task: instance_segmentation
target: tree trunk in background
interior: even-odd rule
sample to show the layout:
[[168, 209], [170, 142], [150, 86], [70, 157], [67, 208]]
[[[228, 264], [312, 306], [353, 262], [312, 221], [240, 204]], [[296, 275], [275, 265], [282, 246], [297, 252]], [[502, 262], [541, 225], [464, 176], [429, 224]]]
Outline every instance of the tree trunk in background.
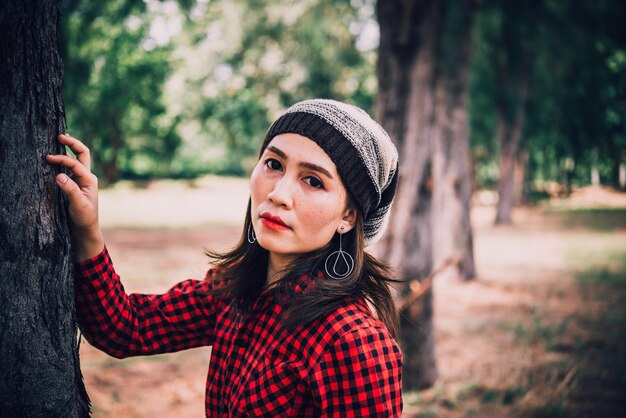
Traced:
[[626, 190], [625, 185], [626, 179], [623, 177], [625, 176], [623, 159], [624, 153], [621, 147], [617, 145], [614, 141], [610, 141], [609, 146], [609, 150], [611, 158], [612, 167], [611, 176], [611, 186], [617, 190], [624, 191]]
[[526, 64], [519, 82], [518, 101], [517, 108], [513, 122], [508, 120], [506, 110], [501, 105], [498, 110], [498, 134], [500, 141], [500, 172], [498, 184], [498, 200], [495, 224], [510, 224], [512, 221], [511, 215], [515, 200], [515, 173], [519, 147], [523, 132], [525, 117], [525, 108], [527, 99], [529, 70]]
[[[419, 279], [427, 276], [432, 269], [432, 234], [430, 222], [432, 188], [430, 144], [434, 103], [434, 79], [436, 42], [440, 23], [440, 1], [417, 2], [402, 0], [377, 1], [377, 11], [381, 34], [377, 70], [379, 89], [376, 104], [376, 116], [395, 143], [400, 155], [399, 182], [395, 200], [391, 210], [391, 216], [381, 251], [403, 280]], [[432, 318], [432, 295], [429, 291], [426, 295], [427, 302], [422, 310], [406, 309], [400, 312], [401, 322], [400, 341], [404, 353], [403, 384], [406, 389], [417, 389], [432, 386], [437, 376], [434, 349], [434, 340]], [[407, 282], [399, 291], [402, 297], [412, 292]]]
[[590, 179], [591, 185], [595, 187], [599, 187], [601, 183], [600, 180], [600, 175], [598, 167], [595, 162], [594, 164], [593, 162], [591, 169], [591, 177]]
[[[430, 162], [430, 140], [434, 103], [434, 81], [436, 37], [440, 18], [436, 14], [439, 10], [438, 0], [418, 3], [409, 0], [378, 1], [378, 16], [381, 33], [377, 71], [379, 86], [376, 104], [376, 116], [394, 142], [400, 155], [399, 182], [390, 220], [383, 244], [390, 263], [404, 270], [410, 269], [413, 275], [426, 276], [432, 270], [430, 218], [430, 204], [420, 204], [425, 199], [430, 200], [431, 190]], [[417, 232], [420, 239], [406, 232], [416, 223], [426, 225]], [[411, 254], [410, 267], [406, 265], [407, 245], [413, 245], [415, 253]], [[415, 247], [415, 242], [420, 242], [419, 246]]]
[[121, 124], [121, 122], [117, 120], [112, 120], [112, 126], [114, 126], [113, 133], [110, 139], [110, 156], [103, 162], [103, 170], [104, 184], [109, 185], [118, 181], [120, 176], [119, 169], [119, 157], [123, 146], [122, 133], [118, 128]]
[[527, 169], [528, 157], [528, 150], [519, 150], [516, 163], [514, 175], [514, 185], [513, 189], [514, 201], [514, 205], [521, 205], [526, 203], [529, 190], [528, 189], [528, 173]]
[[454, 276], [467, 280], [475, 277], [476, 273], [474, 260], [470, 210], [472, 194], [471, 160], [467, 101], [472, 30], [475, 12], [474, 1], [461, 0], [446, 2], [444, 26], [445, 30], [441, 35], [441, 44], [438, 60], [437, 92], [435, 114], [436, 127], [433, 132], [433, 199], [432, 214], [433, 236], [433, 264], [436, 269], [447, 261], [451, 260], [456, 271]]
[[0, 174], [2, 193], [0, 197], [0, 327], [0, 414], [7, 417], [89, 417], [89, 401], [83, 385], [78, 358], [77, 330], [74, 311], [73, 262], [65, 205], [54, 179], [55, 172], [44, 160], [45, 154], [62, 152], [55, 137], [63, 128], [62, 80], [63, 72], [61, 60], [58, 53], [60, 8], [58, 0], [12, 0], [4, 2], [0, 12], [0, 47], [2, 59], [0, 67]]
[[[408, 0], [377, 1], [377, 11], [381, 34], [377, 72], [379, 83], [379, 90], [376, 103], [376, 116], [396, 144], [400, 155], [399, 182], [388, 228], [380, 252], [406, 282], [395, 297], [402, 298], [412, 293], [408, 280], [426, 278], [438, 265], [433, 264], [437, 253], [437, 262], [450, 256], [447, 252], [451, 247], [436, 248], [433, 241], [456, 229], [435, 229], [433, 220], [439, 221], [441, 215], [433, 213], [435, 196], [439, 201], [439, 205], [448, 205], [449, 193], [436, 189], [458, 173], [465, 173], [450, 184], [456, 189], [455, 196], [471, 191], [469, 151], [465, 154], [468, 158], [462, 161], [458, 161], [456, 134], [464, 135], [459, 141], [467, 141], [467, 114], [459, 115], [460, 106], [465, 106], [466, 92], [446, 92], [448, 88], [466, 88], [467, 67], [459, 69], [460, 79], [447, 78], [444, 84], [439, 84], [440, 51], [453, 46], [441, 44], [442, 33], [450, 28], [442, 26], [451, 10], [458, 11], [459, 4], [469, 4], [469, 1], [435, 0], [416, 2]], [[432, 287], [413, 305], [401, 310], [401, 333], [400, 340], [404, 353], [403, 386], [408, 390], [425, 388], [433, 384], [437, 376], [434, 349], [434, 334], [432, 320]], [[456, 226], [469, 225], [469, 213], [461, 213], [468, 206], [451, 203], [456, 209], [445, 218]], [[453, 127], [440, 127], [448, 115], [454, 123]], [[435, 149], [441, 153], [436, 164], [433, 159]], [[454, 97], [454, 103], [444, 103], [448, 97]], [[445, 146], [435, 142], [444, 139], [448, 141]], [[440, 108], [446, 109], [440, 114], [435, 111]], [[471, 252], [471, 230], [468, 237]], [[434, 176], [435, 163], [439, 172]], [[469, 33], [465, 33], [469, 42]]]
[[[496, 71], [500, 95], [497, 105], [497, 134], [500, 145], [500, 159], [498, 187], [498, 202], [496, 208], [495, 224], [510, 224], [512, 220], [512, 212], [515, 202], [515, 175], [518, 152], [524, 129], [525, 119], [525, 111], [528, 94], [530, 70], [530, 52], [519, 35], [513, 32], [513, 25], [521, 24], [513, 21], [522, 18], [505, 14], [501, 29], [500, 47], [501, 51], [501, 60], [496, 67]], [[509, 97], [509, 91], [516, 89], [512, 103]], [[517, 66], [513, 66], [516, 61], [521, 63]], [[514, 111], [510, 111], [511, 107]]]

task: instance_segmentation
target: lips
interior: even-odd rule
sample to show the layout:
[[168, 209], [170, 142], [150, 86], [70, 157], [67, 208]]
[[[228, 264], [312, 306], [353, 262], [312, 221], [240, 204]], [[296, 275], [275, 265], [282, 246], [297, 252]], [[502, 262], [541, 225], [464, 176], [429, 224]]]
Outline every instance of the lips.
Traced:
[[277, 231], [285, 230], [289, 228], [285, 222], [279, 217], [272, 216], [272, 215], [266, 212], [261, 214], [261, 219], [263, 224], [270, 229]]

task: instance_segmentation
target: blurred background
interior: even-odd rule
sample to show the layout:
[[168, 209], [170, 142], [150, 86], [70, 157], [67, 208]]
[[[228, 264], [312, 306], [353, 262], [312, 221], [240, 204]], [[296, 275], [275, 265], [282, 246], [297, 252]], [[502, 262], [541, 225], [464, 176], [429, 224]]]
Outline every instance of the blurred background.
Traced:
[[[418, 277], [424, 291], [408, 286], [401, 293], [423, 299], [417, 312], [428, 332], [430, 357], [417, 361], [434, 363], [405, 389], [405, 415], [417, 417], [501, 417], [622, 416], [626, 399], [626, 73], [626, 4], [620, 0], [578, 2], [571, 0], [480, 1], [320, 0], [164, 0], [64, 0], [61, 27], [67, 131], [91, 147], [94, 170], [101, 182], [101, 218], [107, 244], [128, 292], [161, 292], [187, 277], [202, 277], [208, 265], [203, 248], [229, 248], [238, 239], [248, 196], [247, 177], [256, 162], [258, 149], [271, 122], [295, 101], [313, 97], [333, 98], [358, 105], [380, 120], [399, 146], [402, 164], [425, 166], [416, 188], [427, 190], [438, 181], [437, 167], [419, 161], [429, 145], [420, 142], [414, 155], [405, 146], [412, 140], [409, 120], [423, 118], [443, 132], [456, 121], [427, 113], [398, 92], [418, 91], [418, 97], [458, 97], [440, 102], [463, 122], [450, 149], [467, 149], [466, 155], [452, 154], [447, 165], [468, 164], [457, 172], [455, 183], [468, 182], [469, 195], [461, 206], [468, 220], [471, 273], [426, 278], [437, 266], [436, 259], [414, 269], [402, 268], [404, 278]], [[82, 368], [96, 417], [192, 417], [204, 414], [204, 389], [210, 349], [119, 361], [81, 343]], [[410, 249], [396, 250], [388, 241], [374, 251], [384, 256], [392, 250], [400, 260]]]

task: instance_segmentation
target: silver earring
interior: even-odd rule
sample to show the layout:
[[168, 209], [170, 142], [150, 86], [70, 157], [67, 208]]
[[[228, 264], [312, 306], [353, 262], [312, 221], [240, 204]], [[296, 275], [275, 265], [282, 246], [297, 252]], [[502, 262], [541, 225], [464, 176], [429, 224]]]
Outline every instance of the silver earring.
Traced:
[[250, 244], [253, 244], [255, 241], [256, 243], [256, 237], [254, 231], [253, 227], [252, 229], [252, 224], [249, 224], [247, 232], [247, 239]]
[[[342, 232], [344, 228], [342, 225], [339, 235], [339, 250], [332, 253], [326, 258], [325, 266], [325, 270], [328, 276], [336, 280], [342, 279], [350, 275], [354, 268], [354, 261], [352, 257], [349, 253], [342, 250]], [[329, 270], [329, 264], [332, 264], [332, 268]]]

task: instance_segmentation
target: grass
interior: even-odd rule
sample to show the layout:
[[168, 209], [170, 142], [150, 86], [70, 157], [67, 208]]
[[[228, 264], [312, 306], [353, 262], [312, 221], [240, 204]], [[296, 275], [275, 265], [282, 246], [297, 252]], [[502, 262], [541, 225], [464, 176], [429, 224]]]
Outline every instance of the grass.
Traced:
[[[494, 380], [484, 379], [477, 373], [475, 381], [457, 382], [440, 382], [430, 390], [408, 394], [406, 400], [414, 409], [412, 417], [439, 416], [445, 417], [502, 416], [556, 418], [570, 416], [575, 411], [583, 411], [591, 390], [605, 404], [611, 403], [610, 392], [597, 389], [598, 383], [606, 379], [616, 388], [625, 387], [626, 381], [626, 345], [626, 317], [626, 208], [574, 209], [561, 207], [547, 209], [541, 213], [539, 228], [529, 228], [529, 235], [515, 238], [528, 238], [528, 242], [533, 244], [542, 237], [537, 231], [557, 232], [559, 237], [548, 243], [536, 243], [544, 252], [530, 252], [522, 262], [538, 271], [559, 268], [559, 274], [550, 282], [532, 284], [528, 282], [519, 288], [527, 292], [531, 306], [522, 303], [487, 322], [472, 322], [472, 332], [488, 335], [499, 335], [494, 329], [507, 332], [514, 337], [509, 346], [512, 353], [524, 353], [534, 359], [531, 366], [523, 371], [519, 378]], [[547, 256], [537, 260], [535, 254]], [[502, 255], [514, 259], [509, 252]]]
[[438, 384], [426, 391], [416, 391], [404, 393], [405, 404], [417, 407], [419, 411], [412, 415], [411, 418], [434, 417], [445, 417], [452, 413], [459, 414], [469, 417], [481, 416], [480, 411], [484, 406], [498, 408], [511, 406], [529, 391], [526, 387], [521, 386], [497, 388], [487, 387], [473, 381], [467, 381], [457, 385]]
[[558, 401], [533, 409], [522, 415], [522, 417], [535, 418], [565, 418], [570, 416], [568, 412], [564, 408], [562, 401]]
[[611, 269], [607, 267], [593, 267], [591, 269], [579, 272], [576, 276], [579, 282], [584, 285], [599, 284], [611, 287], [623, 287], [626, 283], [626, 268], [618, 269]]
[[565, 230], [577, 228], [588, 230], [610, 232], [619, 229], [626, 229], [626, 208], [580, 208], [580, 209], [552, 207], [545, 208], [545, 214], [550, 218], [557, 220]]
[[[616, 393], [622, 393], [626, 387], [626, 323], [626, 241], [624, 232], [626, 228], [626, 210], [622, 209], [594, 211], [586, 210], [579, 213], [566, 213], [567, 224], [574, 228], [581, 222], [588, 224], [595, 233], [586, 235], [581, 239], [572, 241], [567, 255], [569, 259], [577, 268], [574, 274], [576, 280], [586, 301], [595, 307], [580, 321], [589, 335], [576, 351], [576, 363], [578, 368], [584, 372], [578, 377], [577, 386], [570, 394], [573, 399], [580, 396], [589, 398], [589, 392], [593, 393], [595, 403], [608, 407], [610, 412], [603, 416], [617, 416], [614, 411], [620, 410], [620, 417], [626, 411], [615, 402], [616, 397], [624, 398]], [[553, 409], [534, 415], [547, 418], [565, 416], [556, 404]]]
[[539, 314], [533, 307], [529, 323], [519, 321], [515, 321], [504, 324], [515, 336], [519, 342], [528, 345], [542, 344], [547, 350], [551, 350], [556, 339], [566, 334], [570, 318], [567, 317], [555, 324], [547, 324], [546, 319]]

